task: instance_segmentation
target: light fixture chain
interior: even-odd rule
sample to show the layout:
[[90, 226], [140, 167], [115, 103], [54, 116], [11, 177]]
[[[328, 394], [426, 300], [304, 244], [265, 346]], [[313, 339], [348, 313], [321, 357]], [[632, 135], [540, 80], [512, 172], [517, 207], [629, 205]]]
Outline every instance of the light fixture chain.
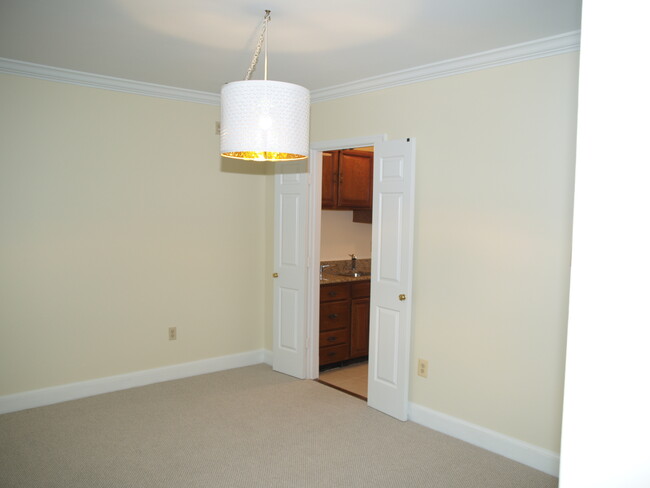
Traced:
[[[267, 30], [268, 23], [270, 20], [270, 10], [266, 10], [265, 12], [264, 20], [262, 28], [255, 51], [246, 75], [244, 80], [249, 80], [255, 70], [264, 40], [265, 34]], [[265, 75], [266, 78], [266, 72]]]

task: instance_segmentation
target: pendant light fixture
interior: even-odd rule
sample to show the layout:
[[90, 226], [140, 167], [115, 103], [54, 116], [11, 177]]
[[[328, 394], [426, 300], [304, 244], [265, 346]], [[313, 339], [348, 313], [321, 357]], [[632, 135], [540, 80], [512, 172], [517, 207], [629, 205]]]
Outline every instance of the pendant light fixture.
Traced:
[[[289, 161], [307, 158], [309, 150], [309, 129], [310, 95], [309, 90], [296, 84], [267, 80], [268, 68], [268, 43], [264, 41], [270, 19], [270, 11], [266, 10], [260, 37], [249, 68], [244, 80], [225, 84], [221, 91], [221, 155], [230, 158], [258, 161]], [[255, 69], [262, 45], [265, 45], [265, 66], [264, 80], [249, 80]]]

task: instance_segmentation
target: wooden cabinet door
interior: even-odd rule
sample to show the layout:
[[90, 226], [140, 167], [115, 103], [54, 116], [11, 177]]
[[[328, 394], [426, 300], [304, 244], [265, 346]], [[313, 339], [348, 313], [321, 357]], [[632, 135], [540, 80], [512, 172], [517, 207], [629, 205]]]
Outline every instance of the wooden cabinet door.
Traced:
[[372, 152], [351, 150], [343, 150], [339, 152], [338, 168], [339, 166], [338, 197], [337, 207], [342, 208], [358, 209], [365, 208], [372, 208], [373, 166], [373, 158], [374, 154]]
[[338, 197], [339, 152], [339, 151], [322, 152], [322, 208], [336, 208]]
[[350, 358], [368, 356], [369, 334], [370, 306], [370, 298], [356, 299], [351, 301], [350, 343]]

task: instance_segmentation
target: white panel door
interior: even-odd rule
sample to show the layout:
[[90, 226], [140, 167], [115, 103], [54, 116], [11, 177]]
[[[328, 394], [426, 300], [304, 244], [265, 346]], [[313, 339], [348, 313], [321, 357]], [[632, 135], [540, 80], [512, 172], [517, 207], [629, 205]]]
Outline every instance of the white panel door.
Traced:
[[274, 276], [273, 337], [273, 370], [300, 378], [305, 378], [306, 356], [306, 295], [307, 273], [306, 250], [306, 232], [308, 176], [303, 169], [304, 165], [289, 164], [284, 164], [275, 178]]
[[409, 379], [411, 320], [413, 228], [414, 216], [414, 179], [415, 143], [413, 139], [381, 142], [375, 146], [374, 171], [373, 220], [373, 247], [372, 254], [370, 332], [368, 382], [368, 405], [401, 420], [407, 420]]

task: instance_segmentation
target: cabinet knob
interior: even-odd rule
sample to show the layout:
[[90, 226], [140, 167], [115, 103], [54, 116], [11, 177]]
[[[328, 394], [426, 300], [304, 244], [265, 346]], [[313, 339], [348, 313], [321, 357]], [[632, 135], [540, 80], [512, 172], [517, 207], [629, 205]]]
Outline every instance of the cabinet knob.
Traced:
[[338, 318], [338, 314], [334, 313], [328, 316], [328, 318], [334, 320], [334, 319]]
[[336, 336], [331, 336], [327, 338], [328, 343], [329, 342], [333, 342], [336, 341]]
[[278, 276], [278, 273], [273, 273], [273, 278], [278, 278], [279, 274]]
[[400, 294], [399, 296], [399, 300], [402, 301], [406, 300], [406, 295], [404, 294]]
[[337, 292], [335, 291], [331, 291], [327, 294], [331, 297], [335, 297], [337, 294]]

